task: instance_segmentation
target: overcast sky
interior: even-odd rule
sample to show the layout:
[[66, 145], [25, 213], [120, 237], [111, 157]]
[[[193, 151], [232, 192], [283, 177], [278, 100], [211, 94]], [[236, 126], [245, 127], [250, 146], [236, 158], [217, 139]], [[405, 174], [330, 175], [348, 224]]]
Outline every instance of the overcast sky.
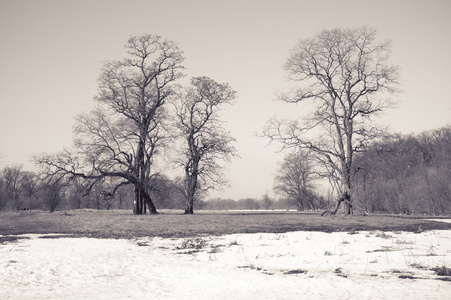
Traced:
[[287, 1], [282, 0], [266, 1], [227, 0], [220, 1], [160, 0], [156, 1], [114, 0], [40, 1], [0, 0], [0, 153], [3, 157], [0, 161], [0, 167], [22, 163], [26, 169], [32, 169], [30, 154], [44, 152], [56, 152], [71, 145], [74, 117], [92, 108], [102, 61], [125, 58], [124, 46], [130, 35], [154, 34], [178, 43], [186, 58], [184, 63], [187, 76], [208, 76], [219, 82], [228, 82], [238, 94], [235, 104], [226, 108], [222, 115], [237, 142], [236, 146], [241, 157], [230, 164], [227, 174], [232, 186], [211, 195], [227, 198], [261, 197], [267, 191], [271, 192], [277, 162], [283, 158], [275, 146], [266, 146], [267, 140], [256, 137], [271, 116], [304, 111], [302, 105], [288, 105], [276, 100], [276, 93], [290, 86], [282, 68], [290, 51], [298, 40], [311, 37], [323, 29], [366, 25], [377, 28], [379, 40], [391, 39], [393, 43], [391, 62], [400, 65], [403, 93], [397, 97], [399, 103], [398, 108], [386, 113], [380, 120], [395, 132], [417, 133], [451, 124], [451, 105], [449, 87], [451, 80], [451, 1], [382, 0], [374, 1], [307, 0]]

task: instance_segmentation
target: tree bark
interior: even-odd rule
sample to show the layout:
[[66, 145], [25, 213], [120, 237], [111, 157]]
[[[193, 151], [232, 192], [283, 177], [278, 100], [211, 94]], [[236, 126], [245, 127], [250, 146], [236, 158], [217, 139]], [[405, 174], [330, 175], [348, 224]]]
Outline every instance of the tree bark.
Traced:
[[140, 191], [137, 186], [135, 186], [134, 193], [134, 198], [135, 196], [134, 203], [134, 214], [142, 214], [142, 210], [141, 207], [142, 199]]
[[134, 214], [140, 215], [141, 214], [146, 214], [147, 212], [147, 208], [149, 209], [149, 213], [152, 214], [158, 214], [158, 212], [149, 194], [143, 187], [135, 186], [135, 191], [134, 210]]
[[194, 203], [195, 185], [195, 181], [197, 181], [196, 175], [190, 174], [187, 179], [187, 189], [186, 193], [187, 199], [187, 203], [184, 214], [194, 214]]

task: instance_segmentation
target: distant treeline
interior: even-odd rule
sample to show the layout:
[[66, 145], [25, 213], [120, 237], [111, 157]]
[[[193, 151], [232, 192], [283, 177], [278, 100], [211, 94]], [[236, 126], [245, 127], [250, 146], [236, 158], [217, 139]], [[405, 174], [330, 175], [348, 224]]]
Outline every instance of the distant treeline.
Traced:
[[[363, 152], [357, 154], [354, 161], [353, 190], [354, 205], [369, 212], [442, 215], [451, 213], [451, 125], [440, 129], [426, 132], [416, 135], [390, 135], [372, 144]], [[133, 187], [125, 186], [117, 190], [113, 196], [111, 186], [107, 180], [91, 188], [83, 181], [78, 179], [54, 183], [50, 185], [40, 180], [38, 174], [24, 170], [20, 165], [4, 167], [0, 173], [0, 210], [42, 209], [51, 211], [69, 209], [133, 209]], [[330, 195], [327, 199], [314, 190], [308, 190], [307, 197], [310, 205], [301, 206], [292, 199], [288, 199], [279, 192], [280, 189], [274, 189], [275, 199], [265, 194], [261, 198], [225, 199], [208, 199], [206, 195], [201, 195], [195, 202], [195, 209], [225, 210], [298, 209], [320, 210], [337, 200]], [[149, 192], [156, 206], [161, 209], [184, 209], [186, 203], [180, 184], [164, 176], [154, 178], [153, 190]]]
[[[277, 210], [298, 209], [295, 203], [291, 202], [286, 199], [278, 199], [278, 200], [270, 198], [268, 195], [266, 195], [259, 199], [255, 198], [245, 198], [238, 200], [217, 198], [208, 200], [204, 204], [203, 208], [210, 210]], [[319, 206], [313, 209], [320, 209], [321, 207]], [[320, 198], [324, 201], [324, 198]]]
[[358, 154], [354, 162], [355, 172], [353, 180], [355, 194], [354, 199], [356, 203], [369, 211], [378, 211], [390, 213], [415, 214], [426, 214], [439, 215], [451, 213], [451, 125], [440, 129], [426, 132], [416, 135], [391, 135], [373, 144], [364, 152]]

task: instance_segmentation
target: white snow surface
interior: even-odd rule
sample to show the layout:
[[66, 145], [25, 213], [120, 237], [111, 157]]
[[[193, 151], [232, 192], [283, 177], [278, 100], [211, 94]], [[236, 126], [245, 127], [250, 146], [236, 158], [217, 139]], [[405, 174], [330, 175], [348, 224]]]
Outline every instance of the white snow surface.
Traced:
[[442, 278], [430, 269], [436, 267], [451, 267], [451, 230], [441, 231], [437, 230], [419, 233], [395, 232], [324, 233], [320, 232], [305, 232], [242, 234], [219, 236], [204, 236], [197, 239], [176, 238], [168, 239], [154, 237], [134, 239], [106, 239], [58, 237], [36, 235], [22, 235], [20, 241], [0, 243], [0, 299], [442, 299], [451, 299], [451, 282], [437, 279]]

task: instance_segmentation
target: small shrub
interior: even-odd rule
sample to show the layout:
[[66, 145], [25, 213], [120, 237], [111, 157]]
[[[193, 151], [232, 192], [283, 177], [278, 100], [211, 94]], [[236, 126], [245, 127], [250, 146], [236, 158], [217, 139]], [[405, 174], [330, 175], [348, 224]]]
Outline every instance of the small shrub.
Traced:
[[427, 257], [428, 256], [437, 256], [436, 250], [435, 252], [436, 247], [431, 244], [428, 249]]
[[303, 274], [307, 272], [306, 270], [296, 269], [292, 270], [290, 270], [283, 273], [287, 275], [298, 274]]
[[398, 244], [414, 244], [416, 243], [412, 241], [408, 241], [404, 238], [402, 239], [398, 239], [393, 243]]
[[16, 242], [21, 239], [29, 239], [26, 237], [21, 237], [10, 235], [12, 236], [0, 236], [0, 245], [4, 245], [8, 243]]
[[189, 238], [182, 240], [182, 241], [181, 245], [176, 249], [198, 249], [196, 250], [203, 249], [207, 244], [207, 243], [204, 239], [197, 237], [195, 238]]
[[421, 270], [426, 270], [429, 268], [427, 267], [421, 263], [415, 262], [411, 263], [408, 265], [413, 268], [415, 268]]
[[384, 239], [388, 239], [392, 238], [392, 236], [388, 234], [387, 234], [384, 232], [378, 232], [376, 235], [376, 237], [379, 237]]
[[414, 230], [414, 233], [418, 233], [416, 234], [421, 233], [423, 232], [423, 230], [421, 226], [420, 224], [415, 232]]
[[441, 267], [437, 267], [430, 269], [433, 270], [437, 275], [442, 276], [451, 276], [451, 268], [445, 267], [447, 266], [443, 266]]
[[365, 251], [368, 253], [379, 252], [384, 252], [395, 251], [395, 249], [393, 247], [389, 246], [380, 246], [383, 247], [379, 249], [369, 250]]
[[212, 254], [219, 253], [222, 251], [219, 247], [213, 247], [208, 253]]
[[137, 242], [137, 245], [140, 246], [145, 246], [143, 247], [147, 246], [150, 246], [148, 242]]

